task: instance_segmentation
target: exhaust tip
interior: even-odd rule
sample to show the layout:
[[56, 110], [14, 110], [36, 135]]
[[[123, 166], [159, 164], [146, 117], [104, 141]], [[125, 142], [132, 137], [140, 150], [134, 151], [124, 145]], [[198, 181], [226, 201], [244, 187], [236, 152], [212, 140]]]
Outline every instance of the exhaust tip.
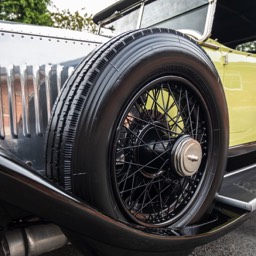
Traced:
[[2, 249], [5, 256], [25, 256], [26, 251], [23, 234], [21, 229], [16, 229], [18, 230], [10, 231], [6, 232], [1, 241]]
[[67, 239], [61, 230], [59, 226], [52, 224], [45, 224], [41, 225], [35, 225], [24, 228], [6, 232], [1, 241], [2, 251], [3, 249], [4, 256], [37, 256], [58, 249], [62, 247], [67, 244]]

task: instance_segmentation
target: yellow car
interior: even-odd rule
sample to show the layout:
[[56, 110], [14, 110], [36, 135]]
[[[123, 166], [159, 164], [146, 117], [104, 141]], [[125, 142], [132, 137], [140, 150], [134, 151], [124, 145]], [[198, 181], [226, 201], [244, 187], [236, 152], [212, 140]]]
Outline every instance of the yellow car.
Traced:
[[[237, 225], [256, 209], [256, 178], [255, 174], [256, 130], [256, 53], [256, 18], [255, 13], [256, 3], [252, 0], [247, 2], [222, 0], [131, 0], [127, 1], [121, 0], [95, 15], [94, 20], [99, 26], [99, 35], [82, 35], [78, 32], [70, 32], [69, 36], [55, 29], [38, 28], [39, 33], [28, 25], [1, 23], [0, 31], [7, 47], [13, 46], [11, 51], [4, 52], [0, 60], [1, 95], [0, 124], [1, 145], [0, 200], [15, 207], [10, 211], [18, 216], [14, 218], [6, 213], [9, 218], [5, 223], [4, 250], [12, 256], [16, 243], [21, 242], [21, 251], [32, 250], [35, 256], [47, 251], [52, 242], [56, 247], [64, 244], [66, 240], [55, 240], [56, 234], [63, 238], [61, 230], [56, 231], [59, 225], [69, 240], [89, 255], [163, 255], [189, 249], [216, 238]], [[44, 249], [37, 249], [27, 242], [32, 240], [34, 245], [39, 245], [46, 238], [48, 242]], [[55, 229], [40, 238], [35, 237], [43, 230], [52, 230], [52, 223], [56, 224]], [[52, 46], [45, 46], [44, 41], [50, 41]], [[36, 227], [31, 235], [31, 224]], [[17, 219], [23, 223], [22, 230]], [[29, 57], [24, 60], [25, 51]], [[13, 57], [8, 64], [12, 52]], [[38, 224], [45, 222], [43, 227]]]

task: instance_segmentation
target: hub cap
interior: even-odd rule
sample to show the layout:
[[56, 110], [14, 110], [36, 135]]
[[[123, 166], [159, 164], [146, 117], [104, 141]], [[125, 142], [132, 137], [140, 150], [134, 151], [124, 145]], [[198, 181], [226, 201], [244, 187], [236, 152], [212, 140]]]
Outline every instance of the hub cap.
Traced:
[[200, 166], [202, 158], [202, 151], [200, 143], [189, 136], [185, 135], [176, 141], [173, 147], [172, 152], [172, 159], [173, 169], [181, 176], [187, 177], [192, 176], [197, 172]]

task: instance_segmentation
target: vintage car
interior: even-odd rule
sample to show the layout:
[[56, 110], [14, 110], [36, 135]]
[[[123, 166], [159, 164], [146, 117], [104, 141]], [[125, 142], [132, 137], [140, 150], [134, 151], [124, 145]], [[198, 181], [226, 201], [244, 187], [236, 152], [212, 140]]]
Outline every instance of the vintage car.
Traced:
[[39, 255], [67, 244], [67, 239], [86, 255], [163, 256], [186, 251], [217, 238], [243, 222], [256, 207], [256, 55], [252, 48], [242, 46], [256, 43], [256, 1], [200, 0], [121, 0], [95, 15], [94, 20], [99, 26], [99, 35], [6, 22], [0, 23], [0, 187], [0, 227], [4, 254], [12, 256]]

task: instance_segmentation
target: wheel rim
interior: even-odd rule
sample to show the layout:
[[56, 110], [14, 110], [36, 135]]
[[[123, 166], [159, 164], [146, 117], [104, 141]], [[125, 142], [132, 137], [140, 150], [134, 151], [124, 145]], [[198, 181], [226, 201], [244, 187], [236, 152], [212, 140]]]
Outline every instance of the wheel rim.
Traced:
[[184, 216], [196, 201], [198, 192], [206, 179], [207, 153], [211, 145], [209, 118], [206, 105], [196, 87], [184, 78], [173, 76], [166, 76], [155, 80], [145, 85], [142, 90], [135, 95], [125, 110], [117, 127], [113, 145], [116, 150], [112, 152], [112, 176], [114, 192], [121, 209], [125, 215], [140, 224], [150, 227], [172, 225]]

